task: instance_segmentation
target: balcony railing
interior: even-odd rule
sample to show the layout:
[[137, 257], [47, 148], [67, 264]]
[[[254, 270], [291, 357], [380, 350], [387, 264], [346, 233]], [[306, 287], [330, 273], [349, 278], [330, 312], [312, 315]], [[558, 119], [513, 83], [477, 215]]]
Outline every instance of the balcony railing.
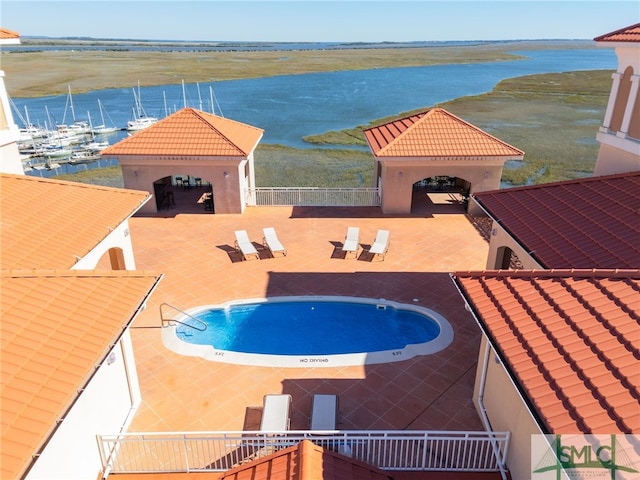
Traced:
[[268, 206], [380, 206], [379, 188], [328, 188], [306, 187], [295, 188], [291, 187], [282, 187], [280, 188], [251, 188], [245, 190], [245, 200], [247, 205]]
[[318, 445], [385, 470], [416, 471], [448, 471], [503, 472], [509, 439], [509, 432], [385, 431], [334, 431], [328, 432], [306, 431], [267, 432], [261, 431], [232, 431], [228, 432], [138, 433], [97, 436], [104, 474], [113, 473], [211, 472], [225, 471], [237, 465], [261, 458], [281, 449], [296, 445], [305, 438]]

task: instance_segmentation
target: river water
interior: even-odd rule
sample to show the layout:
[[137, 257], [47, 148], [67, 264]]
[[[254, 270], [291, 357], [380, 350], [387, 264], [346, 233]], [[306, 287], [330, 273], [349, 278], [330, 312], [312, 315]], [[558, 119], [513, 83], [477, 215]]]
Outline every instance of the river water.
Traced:
[[[300, 148], [318, 148], [302, 140], [304, 136], [366, 125], [377, 119], [420, 108], [427, 108], [456, 98], [490, 92], [500, 80], [532, 74], [585, 70], [615, 70], [617, 63], [615, 53], [610, 49], [587, 48], [564, 50], [536, 50], [512, 53], [526, 55], [527, 59], [501, 62], [379, 69], [276, 76], [266, 78], [220, 81], [204, 84], [167, 85], [139, 88], [140, 100], [146, 114], [161, 118], [185, 106], [197, 108], [264, 129], [262, 144], [277, 144]], [[19, 126], [27, 115], [32, 123], [48, 127], [57, 123], [72, 123], [73, 118], [87, 120], [89, 116], [93, 124], [102, 123], [97, 101], [102, 103], [105, 123], [123, 127], [132, 119], [138, 87], [134, 85], [128, 88], [109, 89], [80, 94], [72, 93], [73, 115], [67, 95], [32, 98], [12, 98], [15, 105], [14, 116]], [[128, 135], [125, 130], [107, 138], [112, 144]]]

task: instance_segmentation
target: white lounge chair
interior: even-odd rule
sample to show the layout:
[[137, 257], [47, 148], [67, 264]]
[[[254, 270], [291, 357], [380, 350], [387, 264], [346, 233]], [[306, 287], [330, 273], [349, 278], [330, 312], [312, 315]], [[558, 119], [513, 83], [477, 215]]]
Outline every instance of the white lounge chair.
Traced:
[[369, 250], [369, 252], [375, 256], [382, 256], [383, 261], [389, 248], [389, 240], [390, 232], [387, 230], [379, 229], [375, 239]]
[[327, 394], [314, 394], [312, 398], [312, 404], [310, 424], [310, 430], [336, 430], [338, 421], [338, 399], [337, 395]]
[[345, 253], [345, 258], [349, 253], [353, 253], [357, 256], [359, 248], [359, 227], [348, 227], [347, 234], [345, 240], [343, 244], [342, 249]]
[[264, 233], [263, 241], [263, 245], [270, 250], [272, 256], [275, 256], [275, 253], [281, 253], [286, 257], [287, 252], [285, 247], [282, 244], [277, 236], [275, 229], [272, 227], [263, 228], [263, 235]]
[[288, 430], [290, 425], [290, 414], [292, 398], [290, 394], [268, 394], [263, 396], [263, 410], [260, 428], [261, 431], [278, 432]]
[[246, 230], [239, 230], [234, 232], [236, 238], [235, 243], [235, 247], [237, 251], [241, 252], [242, 256], [244, 260], [248, 260], [248, 257], [255, 256], [256, 259], [259, 259], [260, 257], [258, 252], [251, 241], [250, 241]]

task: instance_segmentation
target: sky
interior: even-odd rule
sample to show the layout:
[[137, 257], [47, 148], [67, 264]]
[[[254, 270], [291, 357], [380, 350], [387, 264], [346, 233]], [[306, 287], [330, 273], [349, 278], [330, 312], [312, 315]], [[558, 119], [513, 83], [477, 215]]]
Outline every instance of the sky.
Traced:
[[0, 26], [17, 32], [22, 36], [79, 37], [154, 40], [290, 42], [381, 42], [552, 39], [589, 39], [640, 22], [640, 0], [569, 0], [565, 1], [535, 0], [526, 1], [510, 0], [485, 1], [479, 0], [377, 0], [315, 0], [232, 0], [90, 0], [74, 1], [52, 0], [0, 0]]

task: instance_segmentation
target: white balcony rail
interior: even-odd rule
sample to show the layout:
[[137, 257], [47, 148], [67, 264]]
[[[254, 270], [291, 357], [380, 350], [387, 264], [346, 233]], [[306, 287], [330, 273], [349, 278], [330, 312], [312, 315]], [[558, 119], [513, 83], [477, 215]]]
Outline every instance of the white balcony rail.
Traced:
[[503, 472], [509, 441], [509, 432], [385, 431], [335, 431], [327, 432], [306, 430], [279, 432], [249, 431], [161, 433], [128, 433], [116, 435], [98, 435], [98, 442], [105, 479], [110, 473], [149, 473], [225, 471], [240, 464], [264, 457], [278, 450], [295, 445], [306, 438], [318, 445], [385, 470], [418, 471], [450, 471]]
[[268, 206], [380, 206], [380, 196], [378, 188], [329, 188], [307, 187], [278, 187], [276, 188], [249, 188], [245, 190], [245, 200], [247, 205]]

